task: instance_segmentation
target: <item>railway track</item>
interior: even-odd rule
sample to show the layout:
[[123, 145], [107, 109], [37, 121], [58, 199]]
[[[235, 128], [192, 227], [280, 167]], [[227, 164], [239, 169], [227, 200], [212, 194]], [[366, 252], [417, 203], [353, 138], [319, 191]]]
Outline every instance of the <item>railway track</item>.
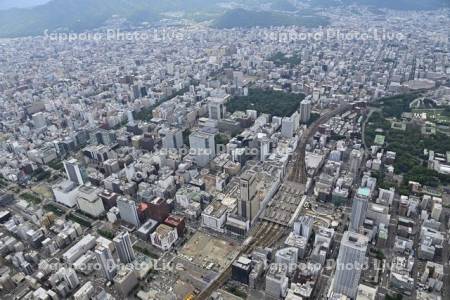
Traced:
[[276, 233], [279, 227], [278, 223], [274, 225], [271, 225], [265, 234], [259, 239], [257, 241], [254, 245], [255, 247], [253, 248], [262, 247], [266, 247], [267, 245], [268, 240]]
[[305, 158], [306, 154], [306, 146], [308, 142], [314, 135], [317, 131], [320, 125], [324, 124], [333, 117], [340, 114], [352, 109], [352, 105], [348, 104], [347, 105], [343, 105], [336, 109], [332, 111], [328, 112], [321, 116], [307, 129], [302, 137], [300, 142], [297, 148], [296, 161], [294, 165], [293, 171], [291, 173], [290, 180], [294, 182], [298, 182], [302, 184], [306, 184], [307, 179], [306, 172]]
[[[259, 224], [257, 229], [253, 234], [248, 244], [244, 245], [239, 252], [237, 256], [238, 257], [242, 255], [249, 254], [255, 249], [259, 247], [268, 247], [280, 239], [284, 232], [281, 228], [279, 228], [283, 226], [268, 221], [264, 221]], [[207, 299], [214, 291], [218, 289], [224, 284], [228, 281], [231, 276], [231, 271], [232, 261], [226, 267], [202, 292], [199, 293], [195, 299]]]
[[[306, 183], [306, 177], [305, 154], [307, 142], [312, 138], [317, 131], [320, 125], [326, 122], [333, 117], [351, 109], [352, 105], [344, 105], [335, 110], [326, 113], [313, 123], [307, 130], [302, 138], [298, 147], [296, 159], [293, 172], [291, 174], [291, 180], [302, 183]], [[251, 236], [249, 242], [242, 247], [237, 256], [238, 257], [242, 255], [249, 254], [257, 247], [269, 247], [281, 239], [286, 232], [287, 229], [283, 228], [284, 226], [267, 220], [263, 220], [255, 231]], [[230, 262], [222, 272], [214, 279], [210, 283], [206, 288], [197, 295], [196, 299], [205, 300], [216, 290], [226, 283], [231, 276], [232, 262]]]

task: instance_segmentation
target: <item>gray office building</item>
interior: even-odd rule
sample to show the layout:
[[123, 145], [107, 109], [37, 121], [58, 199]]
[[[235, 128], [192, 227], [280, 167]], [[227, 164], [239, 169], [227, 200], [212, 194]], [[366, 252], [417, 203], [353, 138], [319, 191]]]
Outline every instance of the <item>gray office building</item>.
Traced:
[[135, 260], [135, 256], [130, 237], [128, 232], [121, 232], [113, 239], [120, 261], [125, 264], [130, 263]]
[[117, 200], [117, 206], [119, 210], [121, 219], [126, 222], [135, 226], [138, 227], [141, 225], [139, 219], [136, 206], [136, 203], [132, 200], [122, 196], [118, 199]]
[[252, 222], [256, 216], [259, 210], [259, 202], [256, 196], [256, 173], [253, 171], [245, 171], [240, 177], [240, 196], [238, 204], [238, 215], [242, 217], [246, 220]]
[[79, 161], [75, 159], [71, 159], [67, 161], [64, 161], [64, 166], [68, 179], [78, 185], [84, 185], [86, 182], [86, 176], [84, 171], [80, 166]]
[[117, 273], [117, 267], [114, 260], [111, 252], [109, 248], [104, 246], [100, 246], [95, 249], [95, 254], [97, 261], [100, 265], [103, 275], [110, 281], [112, 281], [114, 277]]
[[304, 99], [300, 104], [300, 122], [303, 123], [307, 123], [310, 119], [312, 107], [312, 104], [310, 100]]
[[368, 203], [370, 195], [370, 189], [365, 187], [366, 188], [359, 188], [354, 198], [353, 199], [351, 216], [350, 225], [350, 230], [358, 233], [365, 220], [367, 212], [368, 207]]
[[360, 277], [364, 265], [366, 261], [366, 257], [365, 257], [368, 245], [368, 238], [365, 236], [354, 232], [346, 231], [343, 235], [336, 264], [336, 270], [333, 282], [333, 292], [345, 295], [355, 300], [357, 294]]

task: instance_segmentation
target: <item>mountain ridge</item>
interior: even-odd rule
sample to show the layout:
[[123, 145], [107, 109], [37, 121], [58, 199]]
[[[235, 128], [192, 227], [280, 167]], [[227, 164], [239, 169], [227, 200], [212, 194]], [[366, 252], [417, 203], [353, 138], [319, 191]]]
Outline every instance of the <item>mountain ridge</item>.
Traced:
[[[52, 31], [59, 30], [63, 31], [76, 32], [95, 29], [103, 24], [114, 15], [122, 16], [132, 22], [137, 23], [145, 21], [154, 22], [167, 17], [168, 12], [179, 12], [200, 14], [204, 12], [209, 13], [214, 12], [213, 16], [221, 14], [213, 23], [221, 25], [216, 27], [255, 26], [277, 25], [291, 25], [314, 22], [314, 18], [303, 16], [293, 17], [289, 15], [283, 22], [280, 12], [293, 13], [297, 10], [292, 1], [286, 0], [242, 0], [238, 1], [220, 0], [88, 0], [51, 0], [47, 3], [29, 8], [13, 8], [6, 10], [0, 10], [0, 37], [17, 37], [43, 34], [45, 30]], [[307, 2], [316, 8], [337, 5], [348, 5], [355, 3], [383, 8], [402, 9], [430, 9], [444, 7], [449, 5], [450, 0], [395, 0], [315, 0]], [[232, 9], [245, 9], [249, 12], [243, 17], [251, 17], [247, 22], [237, 20], [235, 25], [229, 21], [230, 15], [243, 16], [242, 10], [239, 14]], [[40, 3], [49, 0], [18, 0], [23, 3]], [[0, 3], [10, 3], [14, 0], [4, 0]], [[267, 18], [264, 23], [263, 18]]]
[[327, 18], [315, 15], [297, 15], [266, 11], [251, 11], [243, 9], [234, 9], [228, 11], [213, 22], [214, 27], [223, 29], [237, 27], [246, 28], [258, 26], [260, 27], [281, 26], [292, 26], [294, 25], [299, 26], [312, 27], [325, 26], [329, 23]]

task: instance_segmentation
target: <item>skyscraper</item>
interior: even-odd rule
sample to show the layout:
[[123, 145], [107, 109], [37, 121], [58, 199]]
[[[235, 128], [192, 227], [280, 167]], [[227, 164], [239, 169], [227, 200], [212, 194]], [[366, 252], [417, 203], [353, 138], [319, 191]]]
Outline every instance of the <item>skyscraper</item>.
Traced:
[[80, 282], [76, 273], [73, 268], [62, 268], [60, 271], [63, 277], [65, 282], [67, 283], [71, 290], [75, 289], [80, 283]]
[[287, 276], [288, 270], [288, 266], [284, 264], [274, 263], [270, 265], [268, 270], [266, 274], [266, 281], [265, 290], [266, 294], [270, 296], [275, 299], [279, 299], [282, 298], [283, 300], [286, 295], [289, 284], [289, 279]]
[[245, 171], [240, 177], [240, 196], [238, 206], [238, 215], [244, 218], [248, 221], [252, 222], [256, 216], [259, 210], [259, 202], [256, 198], [256, 173], [252, 171]]
[[293, 116], [287, 117], [283, 117], [281, 125], [282, 125], [281, 130], [281, 132], [283, 136], [288, 138], [292, 138], [298, 129], [299, 127], [300, 120], [300, 116], [297, 111], [296, 112], [291, 115]]
[[125, 263], [130, 263], [135, 260], [135, 256], [130, 237], [128, 232], [120, 232], [113, 240], [113, 241], [117, 250], [118, 255], [121, 262], [127, 264]]
[[132, 90], [134, 98], [134, 99], [138, 99], [138, 98], [142, 97], [141, 90], [141, 89], [138, 84], [136, 84], [132, 86]]
[[307, 240], [309, 239], [311, 235], [314, 222], [314, 218], [313, 218], [309, 216], [300, 216], [297, 221], [294, 222], [294, 233], [300, 236], [304, 236]]
[[312, 107], [311, 101], [306, 99], [300, 102], [300, 122], [303, 123], [307, 123], [310, 119]]
[[206, 166], [211, 159], [214, 158], [216, 153], [215, 148], [215, 140], [216, 130], [212, 128], [203, 128], [202, 130], [196, 131], [192, 133], [189, 137], [190, 147], [190, 152], [194, 159], [195, 163], [201, 167]]
[[118, 198], [116, 202], [117, 202], [117, 206], [119, 210], [121, 219], [126, 222], [135, 226], [138, 227], [140, 226], [140, 223], [137, 211], [136, 204], [134, 201], [123, 196], [119, 198]]
[[102, 246], [100, 246], [95, 249], [95, 253], [98, 264], [99, 263], [104, 276], [110, 281], [112, 281], [117, 272], [117, 268], [114, 260], [112, 256], [111, 252], [109, 248]]
[[130, 109], [128, 112], [127, 110], [127, 114], [128, 124], [130, 126], [135, 126], [135, 123], [133, 113]]
[[67, 161], [64, 161], [64, 166], [68, 179], [78, 185], [84, 185], [86, 182], [84, 170], [81, 168], [77, 159], [71, 159]]
[[355, 178], [358, 173], [362, 160], [362, 154], [360, 150], [354, 149], [350, 154], [350, 159], [349, 157], [350, 163], [350, 171], [354, 176]]
[[46, 120], [45, 116], [42, 112], [38, 112], [32, 115], [32, 120], [34, 127], [38, 129], [42, 128], [46, 126]]
[[280, 264], [282, 264], [288, 266], [288, 272], [290, 273], [294, 271], [298, 261], [299, 253], [299, 248], [293, 247], [286, 247], [288, 248], [283, 248], [278, 250], [275, 255], [275, 263]]
[[225, 98], [211, 97], [209, 98], [208, 99], [208, 106], [209, 118], [211, 119], [218, 120], [222, 120], [224, 117], [225, 119], [226, 111], [225, 103], [226, 99]]
[[265, 161], [267, 156], [270, 154], [270, 140], [266, 137], [265, 137], [260, 140], [260, 159], [261, 161]]
[[350, 224], [350, 230], [355, 232], [359, 232], [360, 228], [363, 224], [366, 217], [368, 207], [368, 203], [370, 195], [370, 189], [366, 187], [362, 188], [359, 188], [354, 198], [353, 197], [352, 210]]
[[365, 256], [368, 245], [368, 238], [365, 236], [354, 232], [346, 231], [342, 238], [336, 265], [336, 271], [333, 282], [333, 292], [342, 294], [353, 299], [357, 298], [356, 297], [360, 278], [364, 263], [365, 263]]
[[178, 149], [182, 147], [183, 147], [183, 141], [182, 130], [177, 128], [164, 128], [159, 131], [159, 132], [162, 142], [162, 147], [165, 149]]

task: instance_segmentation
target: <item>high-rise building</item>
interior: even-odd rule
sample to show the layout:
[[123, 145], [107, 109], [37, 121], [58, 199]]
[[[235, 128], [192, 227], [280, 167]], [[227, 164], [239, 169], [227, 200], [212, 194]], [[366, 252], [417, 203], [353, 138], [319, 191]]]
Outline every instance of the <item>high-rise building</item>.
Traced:
[[141, 90], [141, 89], [138, 84], [136, 84], [132, 86], [132, 90], [134, 98], [134, 99], [138, 99], [138, 98], [142, 97]]
[[244, 218], [248, 221], [252, 222], [255, 218], [259, 210], [259, 200], [256, 196], [257, 189], [256, 178], [256, 173], [253, 171], [247, 171], [240, 175], [240, 196], [238, 204], [238, 215]]
[[136, 203], [132, 200], [126, 197], [122, 196], [117, 199], [117, 206], [119, 210], [121, 219], [126, 222], [135, 226], [138, 227], [140, 226], [140, 223], [138, 214], [136, 206]]
[[101, 199], [103, 204], [106, 211], [109, 211], [111, 208], [116, 206], [117, 204], [117, 200], [119, 195], [113, 192], [111, 192], [105, 189], [106, 190], [104, 190], [98, 194], [99, 198]]
[[135, 256], [130, 237], [128, 232], [121, 232], [113, 239], [120, 261], [125, 264], [130, 263], [135, 260]]
[[157, 197], [146, 203], [148, 204], [148, 208], [146, 211], [147, 217], [148, 217], [161, 223], [168, 217], [171, 209], [167, 201], [162, 198], [158, 197]]
[[377, 203], [385, 205], [392, 205], [395, 194], [395, 188], [390, 188], [389, 190], [383, 189], [380, 188], [379, 191], [378, 199], [376, 201]]
[[32, 120], [34, 127], [38, 129], [42, 128], [46, 126], [46, 122], [45, 115], [42, 113], [44, 112], [38, 112], [32, 115]]
[[309, 216], [300, 216], [297, 221], [294, 222], [294, 233], [300, 236], [305, 237], [307, 241], [309, 239], [311, 235], [314, 222], [313, 218]]
[[333, 292], [336, 293], [342, 294], [350, 298], [355, 299], [357, 294], [358, 287], [361, 274], [366, 259], [365, 257], [368, 245], [368, 238], [365, 236], [354, 232], [346, 231], [342, 238], [336, 265], [336, 271], [333, 282]]
[[289, 117], [284, 117], [281, 121], [281, 132], [283, 136], [288, 138], [292, 138], [297, 130], [298, 130], [300, 123], [300, 116], [298, 112], [296, 111]]
[[135, 123], [133, 113], [130, 109], [128, 112], [127, 110], [127, 114], [128, 124], [130, 126], [135, 126]]
[[110, 281], [112, 281], [117, 272], [117, 268], [110, 249], [108, 247], [102, 246], [98, 246], [95, 250], [95, 254], [97, 261], [101, 268], [103, 275]]
[[80, 166], [80, 165], [77, 159], [71, 159], [67, 161], [64, 161], [64, 166], [68, 179], [77, 184], [78, 185], [82, 185], [86, 183], [86, 176], [84, 171]]
[[101, 144], [106, 145], [110, 145], [116, 141], [117, 139], [116, 134], [114, 131], [110, 130], [98, 130], [90, 133], [90, 137], [91, 143], [99, 145]]
[[65, 282], [67, 283], [71, 290], [75, 289], [80, 283], [80, 282], [76, 273], [74, 269], [70, 268], [62, 268], [60, 271], [63, 277]]
[[362, 160], [362, 154], [360, 150], [355, 149], [351, 151], [349, 161], [350, 159], [350, 171], [356, 178], [356, 176], [358, 173]]
[[265, 290], [266, 294], [276, 299], [283, 299], [286, 295], [289, 283], [289, 280], [287, 276], [288, 270], [288, 265], [275, 263], [270, 265], [266, 275], [266, 285]]
[[77, 201], [79, 209], [87, 214], [94, 217], [98, 217], [105, 213], [105, 209], [103, 203], [101, 199], [98, 195], [100, 191], [96, 187], [86, 185], [82, 185], [78, 190]]
[[267, 156], [270, 154], [270, 139], [269, 139], [266, 137], [265, 137], [260, 140], [260, 159], [261, 161], [265, 161]]
[[120, 169], [119, 160], [115, 159], [107, 159], [103, 164], [103, 165], [105, 172], [105, 176], [107, 176], [111, 175], [120, 171]]
[[288, 248], [283, 248], [278, 250], [275, 255], [275, 263], [279, 264], [283, 264], [287, 266], [288, 268], [288, 272], [290, 273], [294, 271], [295, 271], [297, 265], [299, 254], [299, 249], [295, 247], [286, 247]]
[[232, 263], [232, 273], [231, 275], [233, 280], [240, 282], [244, 284], [249, 284], [250, 275], [252, 267], [252, 260], [244, 256], [240, 256], [239, 258]]
[[178, 149], [182, 147], [183, 147], [183, 141], [182, 130], [181, 130], [177, 128], [164, 128], [159, 131], [159, 132], [162, 142], [162, 147], [165, 149]]
[[128, 299], [128, 295], [138, 283], [137, 272], [134, 268], [127, 266], [119, 270], [117, 275], [114, 279], [114, 285], [121, 295], [123, 300], [124, 299]]
[[189, 136], [190, 148], [190, 153], [193, 157], [196, 164], [202, 167], [206, 166], [210, 160], [214, 158], [216, 153], [215, 145], [215, 141], [216, 129], [212, 128], [204, 128], [201, 130], [195, 131]]
[[95, 289], [91, 281], [87, 281], [81, 288], [77, 290], [77, 291], [73, 296], [74, 300], [81, 300], [90, 299], [94, 297], [95, 295]]
[[283, 136], [288, 138], [292, 138], [294, 134], [294, 121], [293, 119], [288, 117], [284, 117], [282, 120], [282, 123], [281, 132]]
[[95, 120], [95, 116], [94, 112], [90, 111], [88, 112], [86, 112], [87, 120], [88, 118], [89, 127], [91, 128], [95, 128], [96, 126]]
[[3, 288], [3, 290], [7, 292], [11, 292], [15, 289], [16, 285], [14, 281], [11, 278], [8, 272], [6, 272], [0, 276], [0, 284]]
[[55, 201], [69, 207], [73, 207], [76, 206], [77, 202], [77, 197], [79, 189], [78, 185], [70, 180], [63, 180], [54, 185], [52, 189], [55, 197]]
[[165, 224], [160, 224], [156, 229], [151, 235], [151, 241], [154, 246], [159, 248], [162, 250], [168, 250], [171, 248], [178, 238], [177, 229]]
[[442, 204], [440, 203], [434, 203], [432, 207], [432, 211], [431, 216], [434, 220], [439, 221], [442, 213]]
[[365, 220], [368, 207], [368, 204], [370, 196], [370, 189], [366, 187], [362, 188], [359, 188], [354, 198], [353, 197], [352, 210], [350, 224], [350, 230], [358, 233]]
[[212, 119], [217, 120], [221, 120], [225, 118], [226, 112], [226, 105], [225, 107], [226, 98], [213, 97], [209, 97], [208, 100], [208, 106], [209, 118]]
[[300, 102], [300, 122], [303, 123], [307, 123], [310, 119], [312, 107], [311, 101], [306, 99]]

